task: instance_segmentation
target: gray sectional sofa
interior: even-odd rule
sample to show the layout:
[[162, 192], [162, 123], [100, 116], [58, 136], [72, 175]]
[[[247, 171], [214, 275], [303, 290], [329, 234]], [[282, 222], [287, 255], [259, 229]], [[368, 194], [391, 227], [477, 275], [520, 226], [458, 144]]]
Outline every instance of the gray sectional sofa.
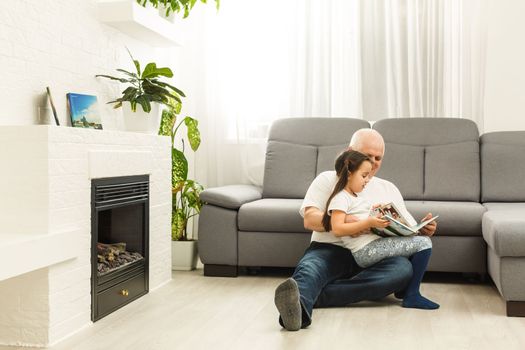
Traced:
[[481, 201], [486, 210], [482, 218], [482, 234], [487, 246], [487, 258], [488, 272], [507, 304], [507, 315], [512, 316], [525, 316], [525, 131], [513, 131], [511, 132], [495, 132], [482, 135], [480, 139], [481, 157]]
[[[433, 238], [433, 253], [429, 266], [430, 271], [477, 273], [483, 275], [488, 272], [507, 304], [507, 315], [525, 317], [525, 132], [500, 132], [484, 134], [480, 138], [476, 124], [469, 120], [448, 118], [399, 118], [380, 120], [372, 125], [385, 138], [386, 152], [382, 167], [377, 176], [390, 180], [397, 185], [404, 197], [408, 210], [417, 218], [429, 212], [440, 215], [438, 229]], [[334, 158], [347, 146], [351, 136], [357, 129], [371, 127], [365, 120], [349, 118], [290, 118], [276, 121], [271, 128], [268, 140], [263, 187], [236, 185], [207, 189], [200, 196], [207, 204], [202, 208], [199, 220], [199, 252], [206, 276], [236, 276], [240, 267], [254, 267], [267, 266], [294, 267], [309, 244], [311, 232], [304, 229], [299, 210], [303, 198], [310, 183], [320, 172], [333, 169]]]

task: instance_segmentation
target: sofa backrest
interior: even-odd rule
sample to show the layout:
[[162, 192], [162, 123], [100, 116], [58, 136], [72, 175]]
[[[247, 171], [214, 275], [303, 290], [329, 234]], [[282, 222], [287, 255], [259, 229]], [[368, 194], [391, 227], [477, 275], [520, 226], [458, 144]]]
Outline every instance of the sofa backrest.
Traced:
[[263, 198], [303, 198], [310, 184], [320, 172], [333, 169], [335, 160], [338, 154], [348, 146], [352, 134], [358, 129], [371, 127], [369, 123], [361, 119], [347, 118], [288, 118], [275, 121], [270, 128], [266, 156], [263, 185]]
[[509, 202], [525, 202], [525, 131], [508, 131], [504, 132], [494, 132], [483, 134], [480, 139], [481, 147], [481, 168], [482, 202], [496, 202], [500, 201]]
[[476, 124], [472, 121], [464, 119], [448, 118], [397, 118], [380, 120], [373, 125], [374, 129], [381, 133], [385, 141], [385, 154], [382, 167], [376, 176], [392, 181], [399, 189], [406, 200], [449, 200], [480, 201], [480, 173], [479, 134]]

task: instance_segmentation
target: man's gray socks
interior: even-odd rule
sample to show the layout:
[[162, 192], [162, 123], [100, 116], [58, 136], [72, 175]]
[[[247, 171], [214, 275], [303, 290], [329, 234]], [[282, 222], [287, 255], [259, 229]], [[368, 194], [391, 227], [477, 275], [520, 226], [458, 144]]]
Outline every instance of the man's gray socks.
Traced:
[[300, 302], [300, 296], [298, 286], [296, 282], [293, 278], [289, 278], [282, 283], [276, 288], [274, 301], [280, 315], [282, 321], [282, 325], [289, 331], [296, 331], [301, 329], [302, 321], [302, 310]]

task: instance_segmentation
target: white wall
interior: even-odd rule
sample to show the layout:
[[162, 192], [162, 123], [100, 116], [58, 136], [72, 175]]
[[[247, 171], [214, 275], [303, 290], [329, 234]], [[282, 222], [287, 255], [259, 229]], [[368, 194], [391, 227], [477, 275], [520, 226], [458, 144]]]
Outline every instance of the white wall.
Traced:
[[[0, 90], [0, 125], [25, 125], [38, 123], [38, 107], [47, 108], [42, 113], [50, 113], [44, 93], [46, 86], [50, 86], [56, 103], [61, 124], [68, 124], [65, 93], [72, 92], [94, 94], [99, 97], [104, 127], [109, 130], [121, 128], [120, 113], [103, 103], [118, 95], [120, 90], [117, 84], [102, 83], [93, 77], [98, 73], [113, 74], [116, 67], [131, 67], [124, 46], [129, 47], [139, 59], [158, 62], [174, 67], [174, 50], [153, 49], [144, 43], [138, 42], [99, 22], [96, 17], [96, 2], [92, 0], [19, 0], [15, 1], [0, 1], [0, 65], [1, 69]], [[521, 0], [487, 0], [488, 25], [484, 122], [484, 131], [525, 129], [525, 46], [522, 35], [525, 31], [525, 21], [521, 18], [525, 10], [525, 2]]]
[[122, 127], [121, 110], [113, 110], [111, 106], [104, 104], [120, 94], [120, 85], [95, 78], [95, 74], [115, 74], [115, 68], [131, 69], [132, 65], [125, 47], [129, 47], [136, 59], [173, 66], [173, 50], [169, 49], [154, 49], [145, 43], [137, 41], [98, 21], [96, 14], [96, 0], [21, 0], [13, 1], [1, 0], [0, 5], [0, 67], [1, 71], [0, 88], [0, 125], [26, 125], [38, 123], [38, 108], [44, 106], [44, 113], [51, 113], [45, 95], [45, 87], [50, 86], [57, 109], [61, 125], [71, 125], [67, 114], [66, 93], [73, 92], [90, 94], [98, 96], [103, 125], [104, 129], [118, 129]]
[[[122, 128], [121, 111], [104, 104], [120, 95], [121, 86], [97, 80], [94, 74], [115, 74], [115, 68], [132, 69], [132, 63], [125, 49], [126, 45], [141, 62], [157, 62], [159, 66], [175, 66], [175, 49], [154, 49], [146, 43], [137, 41], [98, 21], [96, 12], [97, 4], [95, 0], [0, 0], [0, 125], [27, 125], [38, 124], [38, 106], [50, 113], [45, 93], [45, 86], [51, 87], [61, 125], [71, 125], [67, 114], [66, 93], [73, 92], [97, 95], [104, 129], [118, 129]], [[80, 258], [3, 282], [0, 288], [0, 343], [19, 344], [43, 344], [56, 341], [89, 322], [89, 289], [80, 296], [75, 288], [89, 287], [89, 254], [85, 254]], [[167, 194], [162, 207], [151, 204], [150, 219], [159, 218], [160, 222], [152, 223], [150, 235], [152, 254], [150, 269], [150, 288], [155, 288], [171, 278], [169, 235], [170, 185], [169, 168], [160, 175]], [[122, 144], [111, 145], [118, 138], [112, 133], [94, 133], [95, 137], [106, 137], [100, 148], [105, 150], [115, 148], [122, 150]], [[127, 147], [133, 151], [147, 146], [138, 136], [117, 134], [129, 138]], [[40, 294], [34, 294], [29, 302], [19, 287], [24, 286], [28, 292], [47, 290], [46, 302], [39, 302]], [[53, 132], [90, 133], [90, 130], [76, 130], [69, 128], [54, 128]], [[52, 196], [62, 205], [70, 204], [72, 198], [56, 197], [59, 191], [54, 191]], [[77, 147], [70, 143], [55, 149], [70, 152]], [[34, 307], [37, 318], [28, 317], [28, 307]], [[167, 158], [158, 161], [164, 167], [169, 163], [169, 153], [164, 152]], [[84, 232], [89, 235], [89, 222], [83, 222]], [[67, 158], [67, 167], [58, 168], [71, 169], [70, 164], [79, 163]], [[59, 286], [62, 279], [69, 283], [66, 289]], [[152, 232], [157, 232], [162, 241], [155, 241]], [[7, 311], [6, 300], [15, 301]], [[63, 296], [67, 288], [70, 293], [67, 301]], [[27, 287], [26, 281], [34, 282], [32, 289]], [[25, 138], [30, 136], [25, 130], [20, 132]], [[35, 139], [31, 139], [27, 147], [34, 146]], [[43, 283], [37, 280], [42, 274], [45, 279]], [[58, 312], [50, 311], [56, 305]], [[153, 252], [159, 248], [163, 253]], [[73, 278], [82, 280], [77, 284]], [[15, 299], [6, 299], [7, 294]], [[71, 219], [71, 215], [60, 216]], [[75, 268], [83, 269], [81, 274]]]
[[523, 16], [525, 12], [525, 0], [488, 0], [488, 12], [487, 53], [485, 85], [484, 132], [514, 130], [525, 130], [525, 42], [523, 38], [525, 31], [525, 23]]
[[[30, 220], [21, 220], [16, 227], [10, 227], [4, 210], [0, 210], [0, 233], [12, 233], [31, 235], [30, 231], [41, 235], [67, 232], [76, 244], [64, 243], [62, 248], [71, 250], [72, 244], [76, 258], [5, 280], [0, 281], [0, 344], [41, 346], [52, 344], [90, 324], [91, 296], [90, 289], [91, 259], [91, 208], [89, 203], [91, 180], [95, 178], [145, 174], [150, 174], [149, 259], [149, 286], [152, 291], [171, 279], [170, 213], [171, 209], [171, 146], [169, 138], [142, 134], [91, 130], [79, 128], [32, 126], [0, 127], [0, 163], [11, 172], [0, 172], [0, 183], [7, 183], [6, 179], [15, 176], [23, 178], [30, 170], [35, 178], [41, 179], [41, 186], [33, 186], [33, 195], [44, 200], [36, 212], [47, 213], [46, 221], [35, 227]], [[27, 211], [23, 201], [13, 201], [12, 217], [23, 218]], [[48, 261], [49, 251], [44, 247], [39, 254], [32, 254], [31, 258], [42, 263]], [[27, 184], [14, 182], [12, 192], [21, 194], [23, 199]], [[28, 149], [44, 150], [33, 155], [29, 154], [19, 144], [26, 144]], [[14, 138], [16, 144], [10, 152], [14, 157], [6, 157], [6, 151], [13, 143]], [[12, 197], [11, 191], [0, 187], [0, 192]], [[25, 168], [18, 163], [20, 158], [27, 159]], [[18, 255], [24, 256], [25, 252], [19, 249]], [[10, 243], [4, 239], [0, 244], [6, 245]], [[35, 163], [36, 158], [45, 160]]]

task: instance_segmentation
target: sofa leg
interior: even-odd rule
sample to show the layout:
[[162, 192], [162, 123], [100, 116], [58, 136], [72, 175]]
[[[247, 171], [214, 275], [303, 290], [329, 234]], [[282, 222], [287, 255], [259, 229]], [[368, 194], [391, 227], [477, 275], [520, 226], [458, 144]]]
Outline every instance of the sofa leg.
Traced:
[[261, 270], [261, 268], [259, 267], [247, 267], [247, 273], [250, 275], [254, 276], [259, 274]]
[[507, 316], [512, 317], [525, 317], [525, 301], [507, 301], [506, 304]]
[[208, 264], [204, 264], [204, 276], [219, 277], [237, 277], [238, 275], [238, 267], [236, 266], [224, 265]]
[[480, 273], [479, 275], [479, 279], [481, 283], [487, 283], [489, 280], [489, 278], [487, 273]]

